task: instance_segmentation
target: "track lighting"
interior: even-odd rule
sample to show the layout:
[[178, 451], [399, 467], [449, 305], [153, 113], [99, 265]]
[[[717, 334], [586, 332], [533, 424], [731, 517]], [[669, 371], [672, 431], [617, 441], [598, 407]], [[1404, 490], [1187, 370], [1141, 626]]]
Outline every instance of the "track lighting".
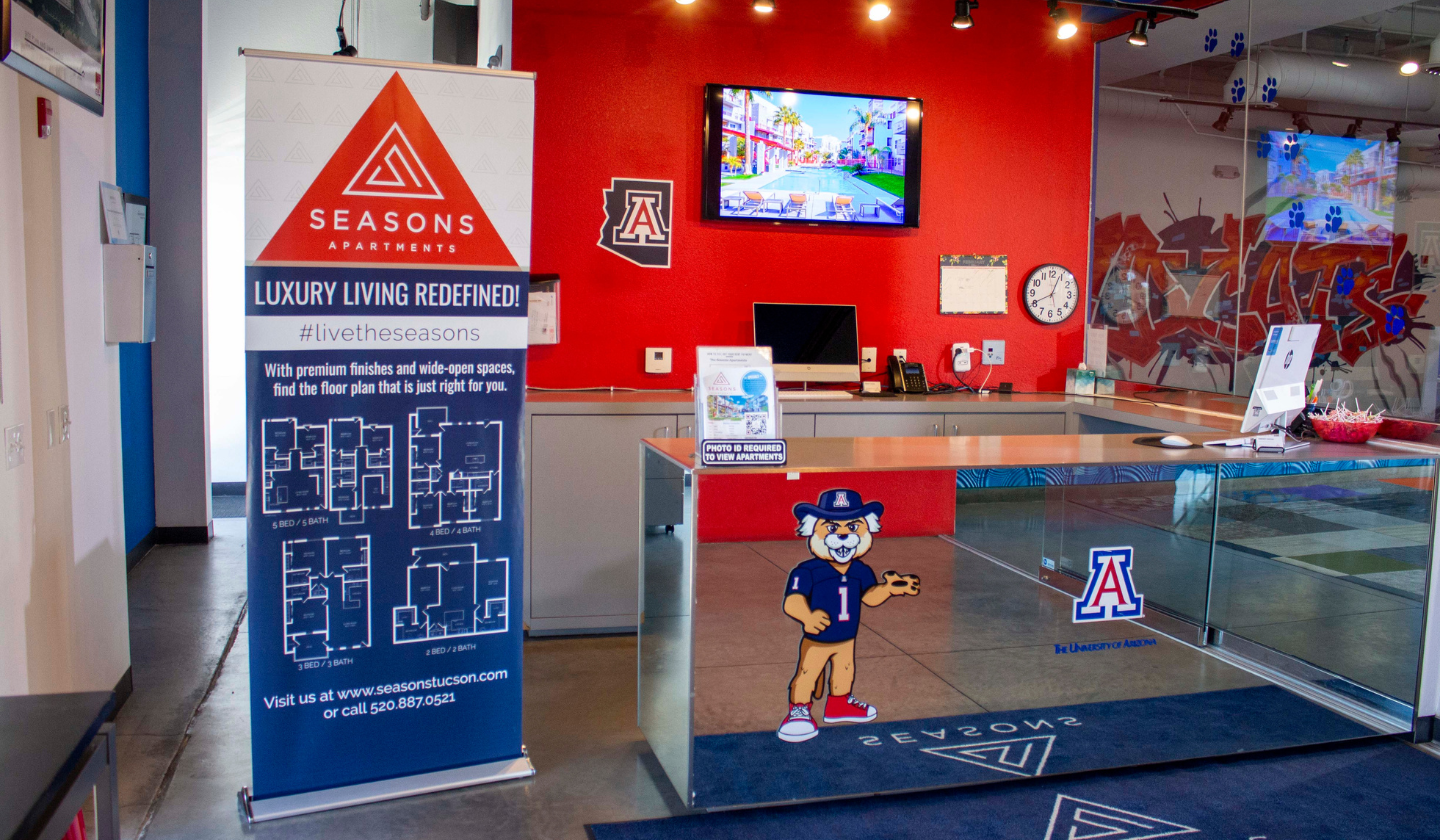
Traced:
[[1218, 132], [1224, 133], [1227, 130], [1229, 123], [1233, 116], [1234, 107], [1227, 107], [1221, 113], [1215, 122], [1211, 126]]
[[1356, 139], [1362, 127], [1362, 120], [1356, 118], [1346, 129], [1343, 135], [1344, 138], [1349, 139]]
[[1148, 46], [1148, 31], [1154, 24], [1154, 16], [1148, 16], [1145, 18], [1137, 18], [1135, 22], [1131, 33], [1127, 39], [1127, 42], [1132, 45], [1141, 47]]
[[752, 7], [756, 12], [765, 13], [772, 13], [775, 9], [775, 4], [774, 0], [753, 0]]
[[977, 0], [956, 0], [955, 7], [955, 15], [952, 21], [952, 27], [956, 29], [967, 29], [973, 27], [973, 20], [971, 16], [971, 9], [978, 6]]
[[868, 15], [870, 20], [877, 21], [882, 20], [889, 16], [891, 10], [889, 6], [881, 0], [875, 0], [869, 7]]
[[1293, 130], [1302, 135], [1309, 135], [1313, 134], [1313, 130], [1307, 118], [1304, 114], [1292, 114]]
[[1402, 76], [1413, 76], [1419, 71], [1420, 65], [1417, 61], [1411, 60], [1407, 60], [1400, 66], [1399, 71]]
[[1402, 124], [1398, 122], [1386, 130], [1386, 138], [1387, 142], [1396, 143], [1400, 142], [1400, 136], [1402, 128]]
[[1066, 40], [1074, 36], [1078, 31], [1078, 27], [1071, 19], [1068, 11], [1057, 7], [1056, 0], [1050, 0], [1049, 4], [1050, 10], [1049, 14], [1056, 25], [1056, 37], [1061, 40]]

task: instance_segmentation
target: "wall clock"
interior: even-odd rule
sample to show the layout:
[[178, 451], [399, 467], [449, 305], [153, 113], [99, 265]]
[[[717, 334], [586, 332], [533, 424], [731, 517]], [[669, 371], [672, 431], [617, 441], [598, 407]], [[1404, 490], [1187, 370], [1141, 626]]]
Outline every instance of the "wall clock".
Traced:
[[1022, 287], [1022, 297], [1025, 308], [1034, 319], [1045, 324], [1058, 324], [1069, 318], [1077, 309], [1080, 302], [1080, 290], [1078, 282], [1072, 272], [1059, 264], [1047, 264], [1038, 267], [1029, 273]]

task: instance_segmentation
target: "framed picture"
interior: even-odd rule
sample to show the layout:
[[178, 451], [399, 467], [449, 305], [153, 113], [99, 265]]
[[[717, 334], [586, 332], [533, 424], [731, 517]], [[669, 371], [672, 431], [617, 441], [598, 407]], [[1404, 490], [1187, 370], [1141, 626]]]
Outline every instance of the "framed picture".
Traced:
[[0, 0], [0, 62], [64, 97], [98, 114], [103, 114], [104, 88], [106, 0]]

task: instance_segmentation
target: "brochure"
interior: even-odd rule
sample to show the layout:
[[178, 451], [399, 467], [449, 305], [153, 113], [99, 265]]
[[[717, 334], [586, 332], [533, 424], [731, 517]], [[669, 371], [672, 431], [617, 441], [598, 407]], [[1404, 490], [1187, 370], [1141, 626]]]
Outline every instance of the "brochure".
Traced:
[[747, 439], [766, 440], [779, 438], [777, 396], [769, 347], [697, 347], [696, 426], [700, 440], [725, 439]]

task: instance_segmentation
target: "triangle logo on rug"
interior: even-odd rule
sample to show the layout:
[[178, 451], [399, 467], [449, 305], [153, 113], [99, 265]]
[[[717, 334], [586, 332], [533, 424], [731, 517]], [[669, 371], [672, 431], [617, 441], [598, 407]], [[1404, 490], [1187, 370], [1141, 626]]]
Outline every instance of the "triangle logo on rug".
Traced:
[[1187, 834], [1198, 833], [1199, 829], [1162, 819], [1063, 795], [1057, 795], [1044, 840], [1153, 840]]
[[294, 262], [452, 265], [458, 267], [514, 267], [518, 264], [398, 72], [392, 74], [258, 256], [257, 262]]
[[1056, 735], [1043, 735], [1028, 737], [941, 747], [923, 748], [922, 752], [995, 770], [1024, 777], [1033, 777], [1041, 774], [1052, 749]]

